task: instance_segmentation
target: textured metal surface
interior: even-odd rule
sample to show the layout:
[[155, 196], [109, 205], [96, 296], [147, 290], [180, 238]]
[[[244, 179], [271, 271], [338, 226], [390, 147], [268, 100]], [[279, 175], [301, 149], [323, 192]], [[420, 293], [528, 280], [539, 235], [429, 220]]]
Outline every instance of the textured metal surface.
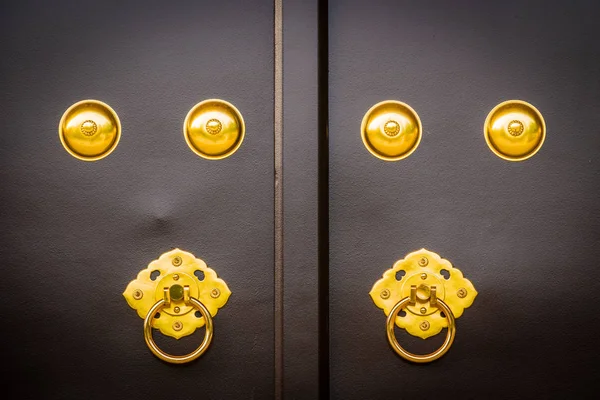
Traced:
[[[331, 358], [331, 394], [334, 399], [432, 398], [442, 393], [447, 399], [587, 397], [599, 388], [594, 366], [598, 343], [600, 304], [593, 300], [600, 289], [600, 282], [595, 278], [600, 251], [600, 134], [600, 80], [599, 3], [591, 1], [556, 1], [450, 2], [446, 1], [330, 0], [330, 106]], [[428, 366], [415, 366], [401, 360], [390, 350], [381, 326], [381, 314], [367, 294], [375, 278], [401, 255], [425, 246], [448, 258], [476, 285], [479, 293], [475, 304], [460, 321], [457, 339], [446, 356]], [[400, 98], [417, 110], [425, 128], [419, 150], [400, 163], [383, 163], [366, 152], [358, 132], [362, 115], [371, 105], [385, 98]], [[541, 151], [525, 162], [511, 163], [500, 159], [488, 149], [481, 130], [488, 112], [502, 100], [525, 99], [540, 109], [550, 130]], [[441, 342], [412, 338], [397, 331], [398, 340], [409, 350], [422, 355], [438, 347]]]
[[[183, 399], [202, 397], [218, 399], [272, 398], [273, 390], [273, 1], [235, 1], [226, 2], [17, 1], [2, 5], [0, 29], [2, 34], [0, 69], [0, 121], [5, 133], [0, 136], [0, 223], [0, 252], [6, 267], [0, 285], [2, 316], [15, 329], [2, 333], [3, 376], [10, 384], [17, 384], [20, 398], [51, 399], [117, 399], [168, 398], [174, 396]], [[200, 360], [185, 366], [169, 366], [149, 355], [141, 332], [143, 323], [122, 300], [123, 285], [148, 263], [148, 256], [171, 250], [171, 245], [187, 249], [216, 267], [234, 294], [215, 321], [216, 339]], [[117, 150], [101, 162], [83, 163], [66, 154], [57, 137], [56, 127], [65, 108], [83, 98], [101, 98], [118, 112], [124, 130]], [[217, 162], [205, 160], [191, 152], [183, 139], [181, 126], [190, 106], [205, 98], [226, 98], [243, 112], [247, 130], [243, 146], [232, 156]], [[203, 328], [178, 341], [155, 334], [157, 345], [173, 354], [184, 354], [200, 344]]]
[[284, 398], [313, 400], [317, 398], [318, 383], [317, 272], [317, 166], [317, 116], [317, 0], [301, 1], [283, 1], [283, 68], [284, 72], [283, 87], [283, 114], [284, 134], [283, 149], [284, 171], [284, 230], [283, 253], [285, 262], [284, 299], [284, 371]]
[[274, 271], [274, 348], [275, 400], [283, 399], [284, 375], [284, 240], [283, 177], [283, 0], [274, 0], [274, 137], [274, 241], [275, 250]]
[[328, 399], [330, 395], [330, 333], [329, 320], [330, 314], [329, 310], [330, 294], [330, 269], [329, 258], [330, 254], [329, 239], [330, 220], [329, 213], [330, 198], [329, 181], [330, 170], [329, 157], [330, 146], [329, 140], [329, 0], [318, 0], [318, 54], [317, 58], [318, 72], [318, 139], [317, 143], [318, 163], [318, 207], [317, 211], [318, 237], [317, 283], [318, 289], [318, 355], [319, 391], [318, 395], [320, 399]]

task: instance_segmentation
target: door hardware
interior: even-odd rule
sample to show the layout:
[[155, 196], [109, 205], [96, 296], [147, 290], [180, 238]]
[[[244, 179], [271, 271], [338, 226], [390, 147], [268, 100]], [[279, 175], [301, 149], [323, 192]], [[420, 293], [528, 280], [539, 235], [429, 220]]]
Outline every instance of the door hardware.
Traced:
[[[387, 314], [386, 330], [388, 341], [396, 353], [407, 360], [418, 363], [426, 363], [436, 360], [448, 351], [453, 342], [456, 330], [455, 319], [461, 316], [465, 308], [471, 306], [477, 294], [473, 284], [456, 268], [447, 260], [442, 259], [438, 254], [422, 249], [407, 255], [404, 259], [396, 262], [393, 267], [385, 272], [382, 278], [377, 281], [370, 292], [373, 302]], [[402, 347], [397, 340], [394, 331], [395, 326], [405, 329], [409, 334], [425, 339], [440, 333], [443, 328], [448, 328], [445, 341], [439, 349], [427, 355], [417, 355], [409, 352]], [[401, 311], [406, 312], [400, 316]]]
[[492, 109], [485, 120], [484, 129], [484, 134], [486, 142], [491, 151], [499, 157], [509, 161], [524, 161], [537, 153], [543, 144], [546, 134], [546, 127], [543, 115], [532, 105], [522, 100], [509, 100], [499, 104]]
[[61, 143], [67, 152], [76, 158], [85, 161], [97, 161], [109, 155], [116, 147], [119, 141], [121, 133], [121, 125], [117, 114], [109, 105], [97, 100], [83, 100], [72, 105], [65, 111], [60, 121], [58, 130]]
[[364, 144], [368, 151], [374, 156], [383, 160], [390, 161], [395, 161], [403, 159], [407, 157], [415, 151], [419, 144], [422, 136], [422, 125], [419, 117], [415, 110], [408, 105], [399, 101], [391, 100], [387, 100], [376, 104], [367, 111], [362, 120], [361, 127], [361, 136]]
[[[123, 295], [131, 308], [135, 309], [144, 322], [144, 338], [152, 353], [164, 361], [177, 364], [189, 362], [201, 356], [207, 349], [211, 342], [213, 334], [213, 318], [219, 309], [225, 305], [231, 293], [225, 281], [217, 277], [216, 272], [207, 266], [205, 262], [182, 250], [175, 249], [161, 255], [158, 260], [152, 261], [147, 268], [139, 272], [137, 278], [129, 283]], [[152, 328], [159, 329], [162, 334], [178, 339], [191, 334], [202, 325], [206, 327], [205, 336], [200, 346], [191, 353], [181, 356], [170, 355], [159, 348], [152, 337]]]
[[232, 104], [226, 101], [218, 99], [209, 99], [196, 104], [188, 113], [185, 119], [183, 127], [183, 131], [186, 142], [192, 151], [203, 158], [216, 160], [228, 157], [234, 153], [242, 144], [245, 134], [245, 125], [243, 117], [237, 108]]

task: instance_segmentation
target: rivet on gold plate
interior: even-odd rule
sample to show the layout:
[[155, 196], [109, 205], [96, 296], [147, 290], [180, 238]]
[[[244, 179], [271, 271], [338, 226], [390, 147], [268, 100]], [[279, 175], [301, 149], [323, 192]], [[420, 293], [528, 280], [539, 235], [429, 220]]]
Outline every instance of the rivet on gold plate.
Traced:
[[[213, 332], [212, 318], [226, 303], [231, 293], [225, 282], [217, 276], [216, 272], [207, 266], [205, 262], [182, 250], [175, 249], [162, 255], [137, 274], [137, 279], [130, 282], [123, 294], [130, 307], [136, 310], [139, 316], [144, 319], [144, 337], [149, 348], [158, 358], [171, 363], [183, 363], [191, 361], [203, 354], [211, 343]], [[162, 334], [178, 339], [191, 334], [201, 326], [206, 326], [205, 337], [200, 346], [192, 353], [182, 356], [173, 356], [164, 352], [157, 346], [152, 337], [152, 329], [159, 329]], [[199, 271], [203, 273], [205, 279], [201, 280], [194, 274]], [[219, 296], [213, 296], [216, 291]], [[159, 312], [161, 317], [156, 318]], [[196, 312], [201, 313], [197, 317]]]
[[499, 104], [492, 109], [485, 120], [484, 129], [485, 140], [491, 150], [499, 157], [509, 161], [523, 161], [537, 153], [542, 146], [546, 136], [546, 127], [544, 119], [540, 112], [532, 105], [524, 101], [518, 100], [509, 100]]
[[[396, 262], [373, 286], [370, 295], [375, 304], [387, 314], [386, 330], [389, 343], [397, 354], [410, 361], [420, 363], [431, 362], [445, 354], [453, 343], [455, 332], [455, 319], [461, 316], [465, 308], [469, 308], [478, 294], [471, 282], [463, 276], [461, 271], [453, 267], [449, 261], [430, 251], [422, 249], [407, 255], [404, 259]], [[405, 350], [398, 342], [395, 336], [394, 325], [404, 329], [410, 334], [424, 339], [436, 335], [444, 328], [448, 328], [445, 341], [439, 349], [427, 355], [416, 355]], [[395, 275], [401, 271], [405, 272], [399, 282]], [[448, 280], [441, 273], [445, 270], [448, 274]], [[404, 315], [399, 314], [404, 309]], [[385, 291], [388, 295], [382, 296]]]
[[225, 158], [231, 155], [239, 148], [243, 141], [245, 134], [245, 124], [242, 115], [236, 107], [227, 101], [216, 99], [208, 99], [197, 104], [190, 110], [185, 119], [183, 127], [183, 131], [186, 142], [192, 151], [203, 158], [216, 160]]
[[101, 101], [93, 100], [84, 100], [74, 104], [67, 109], [60, 120], [58, 131], [60, 140], [67, 152], [76, 158], [85, 161], [97, 161], [109, 155], [117, 147], [121, 133], [121, 124], [116, 112], [109, 106]]
[[177, 321], [175, 322], [174, 322], [173, 326], [173, 330], [178, 331], [179, 331], [183, 328], [183, 324], [181, 322]]
[[415, 151], [420, 142], [422, 134], [422, 125], [418, 114], [408, 104], [393, 100], [387, 100], [376, 104], [369, 109], [363, 118], [361, 125], [361, 135], [364, 145], [371, 154], [378, 158], [388, 161], [395, 161], [403, 159], [407, 157]]

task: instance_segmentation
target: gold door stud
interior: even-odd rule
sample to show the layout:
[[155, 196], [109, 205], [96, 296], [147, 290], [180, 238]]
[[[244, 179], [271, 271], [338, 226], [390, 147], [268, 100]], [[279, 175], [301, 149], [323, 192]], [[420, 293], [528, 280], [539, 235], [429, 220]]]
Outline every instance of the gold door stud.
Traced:
[[245, 124], [242, 115], [234, 105], [226, 101], [218, 99], [209, 99], [196, 104], [188, 113], [184, 122], [183, 131], [186, 142], [192, 151], [203, 158], [215, 160], [226, 158], [236, 152], [243, 142], [245, 135]]
[[415, 110], [408, 105], [402, 102], [394, 100], [387, 100], [376, 104], [367, 111], [362, 120], [361, 127], [361, 137], [364, 144], [367, 149], [373, 156], [386, 161], [395, 161], [403, 159], [407, 157], [415, 151], [420, 142], [422, 134], [422, 125], [419, 117]]
[[492, 109], [486, 118], [483, 129], [486, 142], [491, 151], [502, 159], [510, 161], [523, 161], [535, 155], [543, 145], [546, 134], [546, 125], [543, 116], [533, 105], [521, 100], [509, 100], [499, 104]]
[[61, 143], [67, 152], [76, 158], [85, 161], [96, 161], [108, 156], [117, 147], [121, 134], [121, 126], [119, 118], [114, 110], [107, 104], [97, 100], [83, 100], [72, 105], [65, 111], [60, 121], [58, 130]]

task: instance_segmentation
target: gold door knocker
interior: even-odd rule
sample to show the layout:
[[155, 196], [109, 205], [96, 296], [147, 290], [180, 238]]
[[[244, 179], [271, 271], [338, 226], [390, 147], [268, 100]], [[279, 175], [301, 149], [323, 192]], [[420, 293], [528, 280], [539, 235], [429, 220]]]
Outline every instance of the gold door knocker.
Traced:
[[[213, 337], [213, 323], [212, 318], [226, 303], [231, 293], [225, 282], [217, 276], [216, 272], [207, 266], [205, 262], [196, 258], [193, 254], [175, 249], [160, 256], [158, 260], [152, 261], [147, 268], [139, 272], [137, 278], [129, 283], [123, 295], [131, 308], [135, 309], [144, 322], [144, 338], [149, 348], [157, 357], [166, 362], [179, 364], [189, 362], [201, 356], [207, 349]], [[152, 335], [152, 328], [159, 329], [162, 334], [179, 339], [192, 333], [203, 325], [206, 329], [204, 339], [197, 349], [186, 355], [176, 356], [166, 353], [157, 346]]]
[[[407, 360], [417, 363], [426, 363], [436, 360], [445, 354], [453, 343], [456, 331], [455, 319], [460, 317], [465, 309], [473, 303], [477, 293], [472, 283], [462, 275], [461, 271], [453, 267], [449, 261], [441, 258], [438, 254], [422, 249], [407, 255], [404, 259], [396, 262], [393, 267], [385, 272], [382, 278], [375, 283], [370, 293], [375, 304], [384, 311], [387, 316], [386, 332], [388, 340], [395, 352]], [[394, 332], [395, 326], [405, 329], [409, 334], [425, 339], [439, 333], [444, 328], [448, 328], [445, 340], [439, 349], [427, 355], [416, 355], [405, 350], [398, 342]]]

